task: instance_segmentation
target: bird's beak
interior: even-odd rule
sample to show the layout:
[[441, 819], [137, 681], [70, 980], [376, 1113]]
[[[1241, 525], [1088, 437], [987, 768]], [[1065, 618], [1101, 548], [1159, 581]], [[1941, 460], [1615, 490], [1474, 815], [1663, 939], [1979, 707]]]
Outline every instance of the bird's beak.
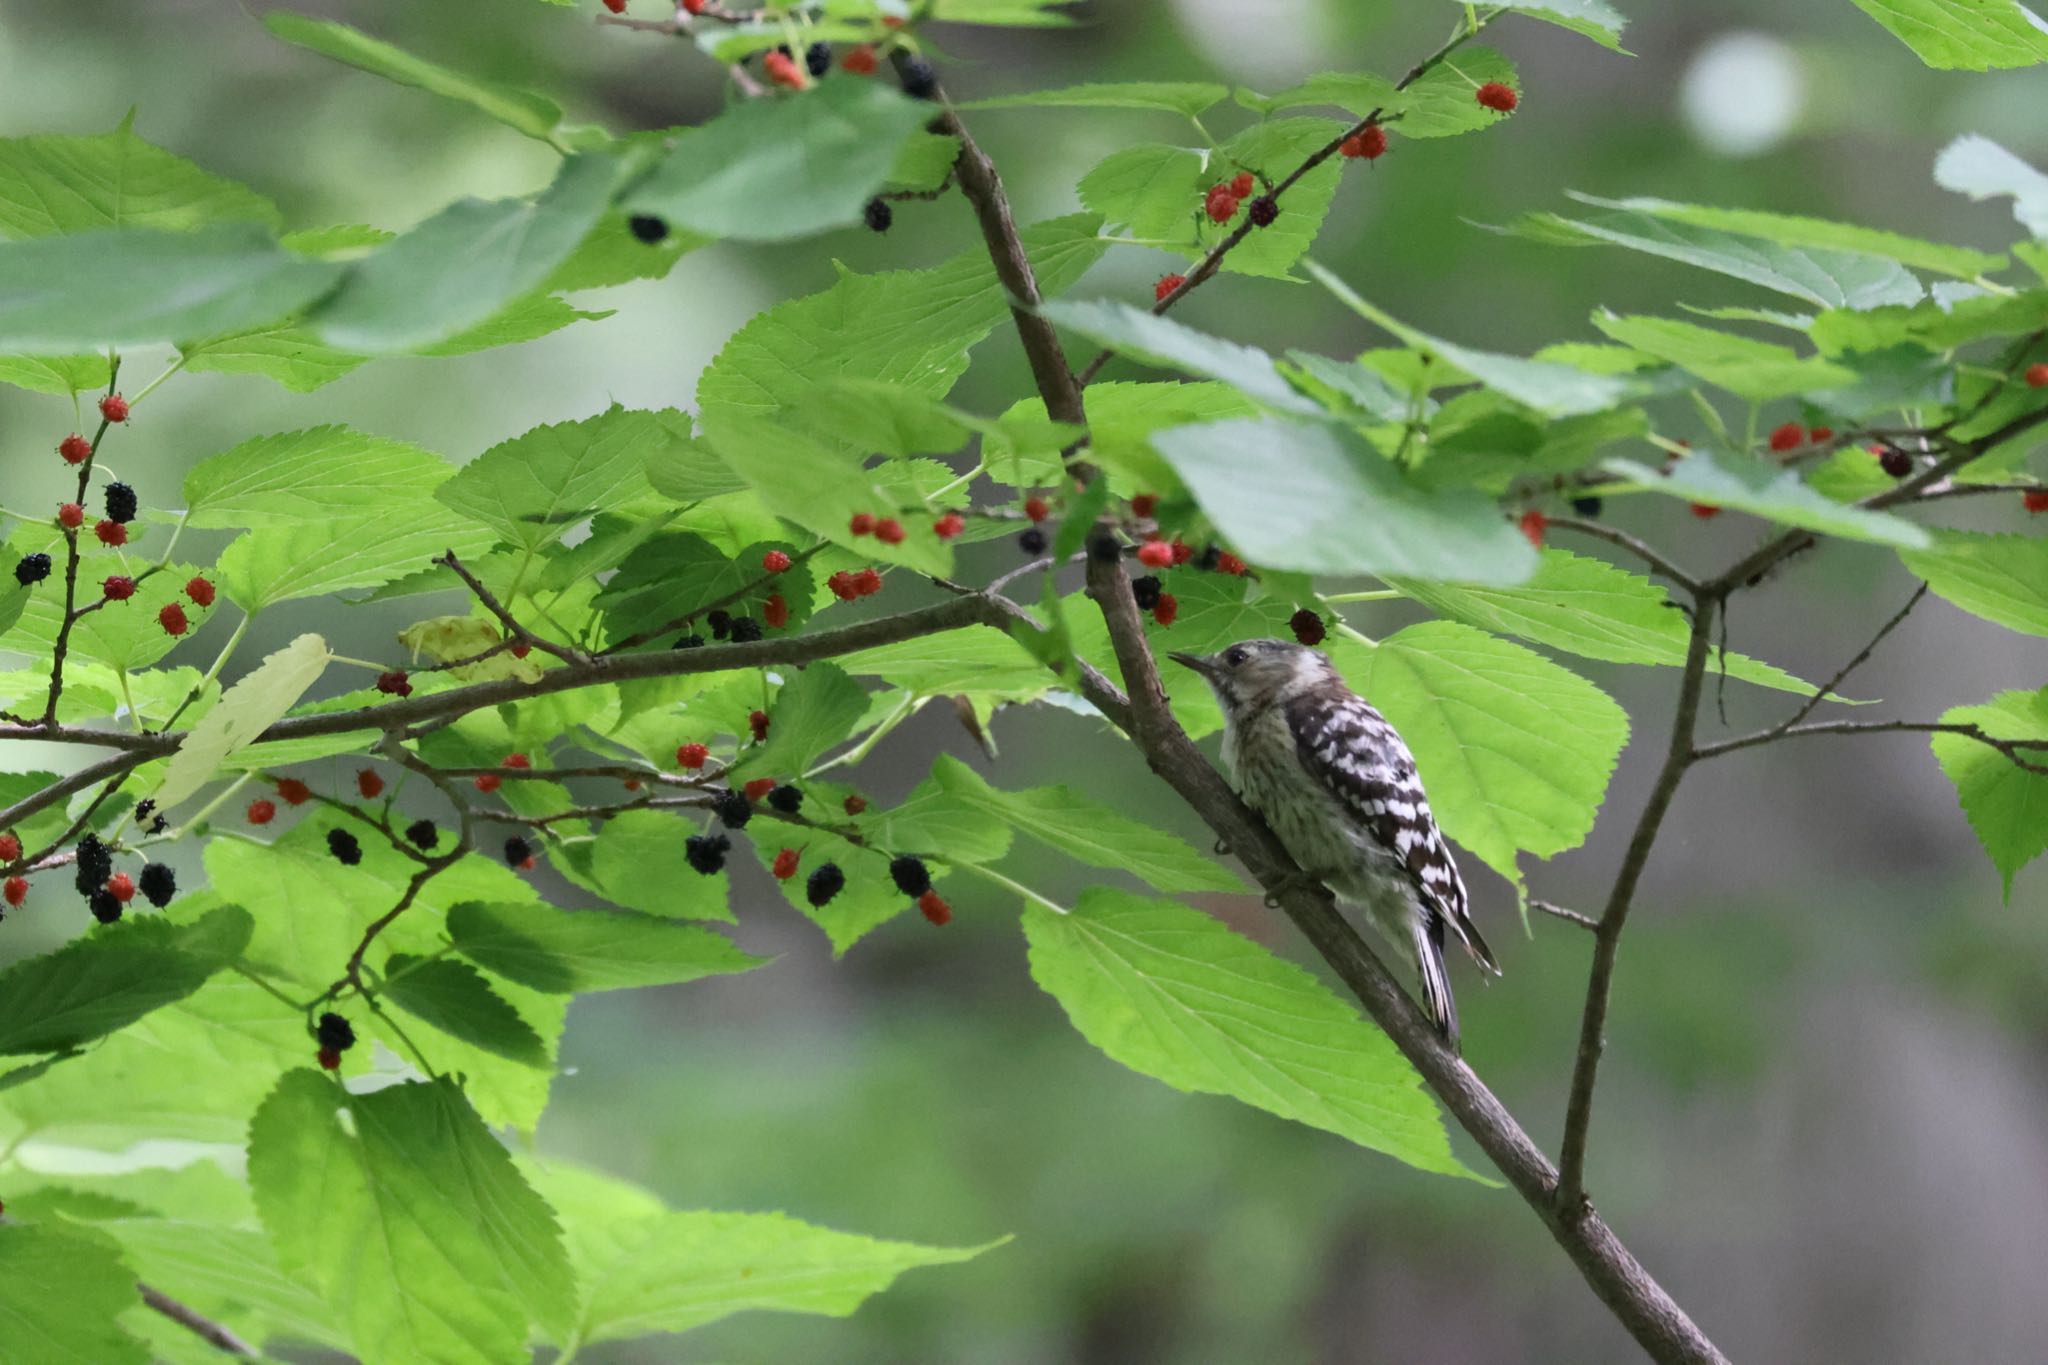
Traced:
[[1181, 652], [1169, 652], [1167, 657], [1207, 678], [1213, 676], [1215, 669], [1210, 660], [1205, 656]]

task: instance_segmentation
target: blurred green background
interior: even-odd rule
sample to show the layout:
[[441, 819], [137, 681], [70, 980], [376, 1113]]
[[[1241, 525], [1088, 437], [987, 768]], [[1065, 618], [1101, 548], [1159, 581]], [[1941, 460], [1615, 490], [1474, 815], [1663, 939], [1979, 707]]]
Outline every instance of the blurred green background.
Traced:
[[[751, 865], [739, 876], [742, 943], [780, 958], [759, 974], [580, 1002], [539, 1146], [645, 1182], [677, 1205], [781, 1210], [846, 1229], [943, 1244], [1015, 1239], [965, 1266], [916, 1273], [848, 1321], [747, 1315], [684, 1338], [589, 1351], [592, 1362], [1538, 1362], [1634, 1360], [1634, 1350], [1512, 1194], [1428, 1176], [1224, 1100], [1180, 1095], [1102, 1059], [1029, 982], [1012, 905], [962, 884], [945, 934], [907, 916], [837, 961]], [[2024, 1361], [2048, 1358], [2048, 904], [2040, 867], [2020, 877], [2009, 907], [1922, 740], [1898, 736], [1785, 745], [1718, 760], [1689, 779], [1651, 868], [1624, 953], [1591, 1162], [1594, 1195], [1625, 1238], [1732, 1357], [1753, 1361]], [[1617, 252], [1550, 249], [1481, 231], [1578, 189], [1817, 213], [1996, 248], [2011, 236], [2006, 212], [1937, 192], [1928, 171], [1943, 142], [1973, 130], [2048, 162], [2043, 75], [1932, 73], [1846, 1], [1622, 3], [1631, 59], [1533, 22], [1504, 21], [1488, 39], [1520, 63], [1526, 95], [1512, 121], [1487, 135], [1411, 144], [1348, 176], [1317, 252], [1377, 302], [1438, 334], [1509, 350], [1593, 336], [1587, 312], [1770, 301], [1731, 282]], [[458, 195], [524, 193], [546, 180], [553, 154], [476, 115], [270, 41], [252, 3], [0, 2], [0, 133], [105, 131], [136, 106], [138, 133], [275, 197], [293, 228], [355, 221], [400, 230]], [[688, 405], [697, 371], [753, 310], [829, 283], [834, 269], [925, 264], [974, 242], [970, 218], [957, 199], [899, 206], [896, 229], [765, 250], [721, 246], [687, 256], [669, 278], [581, 299], [619, 314], [507, 352], [372, 365], [309, 397], [229, 375], [182, 376], [151, 399], [120, 470], [149, 500], [197, 460], [251, 434], [341, 420], [464, 458], [533, 425], [626, 405]], [[1421, 0], [1125, 0], [1078, 5], [1069, 31], [940, 30], [948, 85], [960, 97], [1101, 79], [1212, 77], [1270, 90], [1330, 66], [1397, 74], [1444, 36], [1458, 7]], [[528, 0], [306, 4], [457, 68], [543, 89], [575, 114], [623, 131], [697, 121], [720, 105], [719, 72], [685, 45]], [[1519, 935], [1508, 889], [1478, 872], [1473, 892], [1507, 974], [1489, 989], [1462, 975], [1468, 1055], [1545, 1145], [1555, 1147], [1588, 943], [1554, 920]], [[1888, 554], [1842, 545], [1735, 603], [1735, 644], [1809, 676], [1829, 675], [1910, 590]], [[1847, 689], [1912, 719], [2043, 680], [2044, 649], [1930, 601]], [[1026, 220], [1071, 210], [1077, 176], [1127, 140], [1187, 136], [1164, 115], [1016, 110], [975, 119]], [[1628, 706], [1637, 730], [1590, 846], [1531, 872], [1537, 895], [1594, 909], [1662, 743], [1674, 674], [1581, 665]], [[1091, 721], [1049, 709], [996, 719], [1003, 784], [1062, 780], [1157, 816], [1171, 796]], [[1248, 340], [1346, 354], [1375, 340], [1319, 290], [1226, 278], [1182, 310], [1188, 322]], [[10, 505], [55, 499], [59, 475], [41, 453], [71, 422], [59, 403], [7, 390], [0, 397]], [[1731, 560], [1762, 534], [1740, 515], [1696, 523], [1670, 504], [1627, 508], [1628, 523], [1701, 568]], [[964, 733], [933, 709], [862, 767], [858, 781], [884, 799], [906, 791], [941, 748], [981, 762]], [[348, 615], [330, 634], [342, 653], [392, 654], [391, 630], [443, 606], [412, 601]], [[1013, 345], [987, 345], [958, 398], [993, 412], [1027, 389]], [[1166, 257], [1120, 248], [1078, 292], [1145, 298]], [[1211, 898], [1205, 907], [1286, 953], [1301, 948], [1254, 899]], [[1769, 723], [1787, 703], [1731, 683], [1727, 724]], [[1084, 885], [1072, 871], [1012, 867], [1058, 896]], [[2012, 512], [1947, 503], [1958, 524], [2012, 525]], [[1403, 608], [1366, 606], [1353, 619], [1375, 635], [1404, 621]], [[171, 662], [204, 662], [220, 642], [206, 633]], [[983, 576], [1013, 561], [1001, 543], [981, 549]]]

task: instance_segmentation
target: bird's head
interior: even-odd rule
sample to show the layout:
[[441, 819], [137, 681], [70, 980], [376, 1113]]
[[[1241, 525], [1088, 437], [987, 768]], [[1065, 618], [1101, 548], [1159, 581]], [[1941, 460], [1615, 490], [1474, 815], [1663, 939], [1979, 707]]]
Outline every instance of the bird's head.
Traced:
[[1305, 646], [1276, 639], [1244, 640], [1207, 655], [1173, 652], [1168, 657], [1201, 675], [1208, 682], [1228, 715], [1239, 715], [1261, 708], [1305, 688], [1323, 685], [1338, 680], [1334, 669], [1324, 654]]

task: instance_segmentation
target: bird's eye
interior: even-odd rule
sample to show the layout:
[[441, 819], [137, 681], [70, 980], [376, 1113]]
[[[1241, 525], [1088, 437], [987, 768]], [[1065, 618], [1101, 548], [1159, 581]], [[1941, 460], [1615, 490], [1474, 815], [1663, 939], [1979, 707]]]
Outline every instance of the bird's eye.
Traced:
[[1247, 659], [1248, 653], [1242, 646], [1230, 648], [1224, 656], [1226, 664], [1233, 667], [1240, 665]]

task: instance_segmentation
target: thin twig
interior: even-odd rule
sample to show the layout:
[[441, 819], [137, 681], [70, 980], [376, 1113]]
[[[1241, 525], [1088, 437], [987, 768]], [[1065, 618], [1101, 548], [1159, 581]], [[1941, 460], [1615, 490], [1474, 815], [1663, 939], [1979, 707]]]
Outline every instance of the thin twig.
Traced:
[[1696, 579], [1637, 536], [1601, 522], [1573, 517], [1551, 517], [1546, 520], [1549, 527], [1563, 529], [1590, 536], [1620, 547], [1639, 558], [1677, 586], [1695, 594], [1700, 586]]
[[448, 568], [460, 578], [478, 600], [500, 623], [516, 642], [536, 647], [568, 664], [582, 663], [586, 656], [536, 635], [515, 619], [490, 589], [462, 564], [454, 551], [450, 550], [432, 562]]
[[1526, 902], [1530, 908], [1597, 933], [1599, 928], [1599, 921], [1592, 917], [1547, 901], [1533, 898]]
[[219, 1351], [229, 1355], [254, 1359], [261, 1358], [259, 1351], [226, 1326], [204, 1316], [188, 1306], [146, 1283], [139, 1282], [137, 1287], [145, 1304], [153, 1310], [188, 1330]]
[[2008, 739], [1994, 736], [1972, 723], [1891, 721], [1844, 721], [1815, 722], [1786, 728], [1778, 727], [1698, 747], [1695, 758], [1704, 760], [1783, 739], [1822, 735], [1911, 733], [1955, 735], [1973, 740], [1993, 749], [2026, 772], [2048, 776], [2048, 764], [2034, 762], [2021, 755], [2030, 752], [2048, 752], [2048, 740]]
[[1839, 669], [1836, 674], [1820, 686], [1799, 709], [1774, 729], [1777, 734], [1789, 732], [1809, 715], [1829, 696], [1835, 692], [1851, 673], [1869, 659], [1882, 641], [1900, 625], [1929, 592], [1929, 585], [1923, 580], [1905, 604], [1885, 622], [1859, 652]]

